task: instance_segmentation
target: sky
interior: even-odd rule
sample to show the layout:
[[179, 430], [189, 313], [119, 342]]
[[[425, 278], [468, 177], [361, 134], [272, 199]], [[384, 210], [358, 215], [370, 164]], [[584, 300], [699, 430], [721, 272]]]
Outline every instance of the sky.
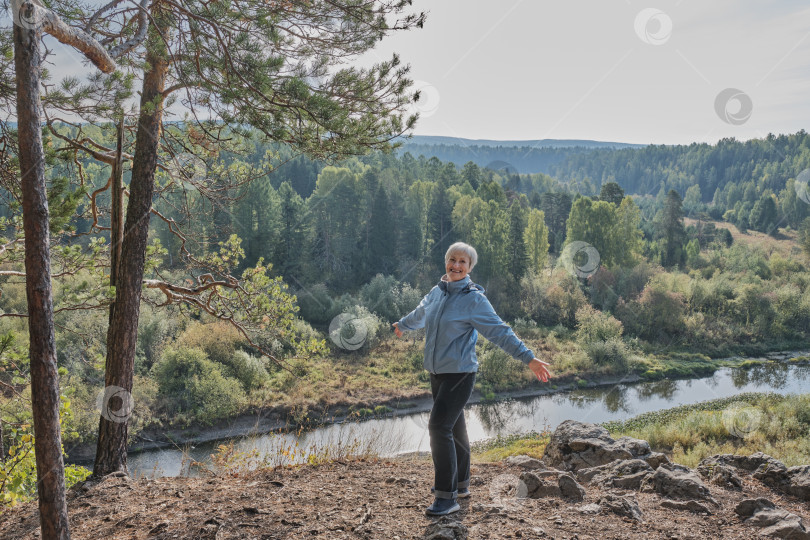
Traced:
[[478, 0], [414, 0], [414, 9], [430, 12], [423, 28], [386, 37], [364, 61], [387, 59], [395, 51], [411, 66], [411, 77], [423, 95], [416, 107], [421, 117], [414, 134], [502, 140], [583, 139], [648, 144], [714, 143], [727, 136], [743, 140], [810, 129], [810, 4], [792, 0], [767, 1], [689, 0], [652, 2], [631, 0], [508, 0], [497, 2]]
[[[395, 33], [379, 43], [376, 49], [356, 61], [359, 66], [389, 58], [395, 52], [412, 67], [410, 75], [423, 97], [414, 109], [421, 114], [414, 134], [497, 140], [580, 139], [646, 144], [714, 143], [727, 136], [743, 140], [810, 129], [810, 5], [800, 0], [666, 0], [652, 3], [646, 0], [501, 0], [414, 0], [413, 11], [429, 11], [424, 28]], [[54, 42], [57, 58], [49, 68], [56, 77], [86, 72], [86, 65], [78, 54]]]

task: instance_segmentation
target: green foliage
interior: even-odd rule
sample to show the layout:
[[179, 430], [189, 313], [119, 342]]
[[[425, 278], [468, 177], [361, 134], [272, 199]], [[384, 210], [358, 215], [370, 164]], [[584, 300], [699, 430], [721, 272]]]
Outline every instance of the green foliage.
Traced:
[[484, 387], [499, 391], [507, 390], [521, 386], [521, 383], [526, 381], [528, 371], [524, 363], [513, 358], [497, 347], [482, 338], [483, 344], [478, 347], [478, 358], [479, 366], [477, 381]]
[[524, 232], [524, 239], [528, 261], [528, 267], [530, 271], [537, 273], [541, 272], [545, 267], [548, 261], [549, 241], [548, 242], [549, 231], [545, 223], [545, 216], [543, 212], [535, 209], [530, 209], [527, 219], [527, 225]]
[[555, 326], [560, 324], [572, 329], [575, 325], [577, 310], [587, 303], [585, 296], [581, 289], [577, 279], [564, 271], [558, 270], [550, 274], [529, 274], [520, 280], [521, 300], [521, 305], [525, 314], [544, 326]]
[[382, 320], [391, 323], [395, 322], [408, 313], [418, 304], [421, 299], [422, 295], [407, 283], [401, 283], [393, 276], [385, 276], [378, 274], [368, 283], [360, 289], [360, 300], [366, 309], [380, 316]]
[[209, 359], [203, 350], [191, 348], [168, 349], [152, 369], [159, 386], [159, 397], [164, 409], [172, 418], [187, 424], [193, 422], [208, 425], [240, 412], [246, 402], [246, 395], [239, 381], [234, 378], [224, 376], [221, 366]]
[[[37, 473], [34, 448], [35, 440], [31, 423], [4, 423], [4, 442], [6, 449], [6, 458], [0, 461], [0, 508], [35, 499], [37, 492]], [[92, 472], [84, 467], [73, 465], [66, 465], [64, 470], [66, 487], [68, 489], [89, 476]], [[60, 421], [71, 414], [71, 402], [62, 396], [60, 403]]]

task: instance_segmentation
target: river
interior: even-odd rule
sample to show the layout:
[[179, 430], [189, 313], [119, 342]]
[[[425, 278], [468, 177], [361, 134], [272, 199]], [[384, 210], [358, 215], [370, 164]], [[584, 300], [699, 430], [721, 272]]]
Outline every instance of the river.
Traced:
[[[494, 403], [469, 405], [465, 412], [470, 440], [474, 442], [497, 436], [553, 429], [566, 419], [597, 423], [613, 420], [624, 420], [642, 413], [731, 396], [747, 392], [810, 393], [810, 366], [771, 363], [751, 368], [724, 368], [705, 378], [629, 383], [525, 398]], [[234, 450], [254, 455], [254, 463], [262, 459], [267, 466], [305, 461], [310, 454], [323, 455], [331, 448], [350, 448], [357, 452], [368, 451], [385, 457], [410, 452], [430, 451], [427, 425], [428, 413], [371, 419], [365, 421], [334, 424], [302, 433], [272, 434], [234, 439]], [[193, 460], [209, 467], [212, 455], [223, 441], [179, 449], [154, 450], [131, 454], [128, 461], [131, 474], [142, 476], [159, 476], [194, 475], [198, 469], [190, 466]]]

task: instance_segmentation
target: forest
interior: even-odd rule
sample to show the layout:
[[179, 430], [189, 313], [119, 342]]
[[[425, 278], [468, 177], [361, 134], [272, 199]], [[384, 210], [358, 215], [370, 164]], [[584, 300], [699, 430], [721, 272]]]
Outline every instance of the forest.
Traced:
[[[38, 448], [45, 444], [68, 464], [52, 488], [126, 469], [127, 445], [175, 426], [207, 428], [255, 411], [281, 410], [294, 426], [308, 426], [332, 413], [360, 417], [388, 411], [392, 400], [428, 392], [418, 336], [394, 341], [390, 324], [409, 312], [441, 277], [446, 249], [456, 240], [473, 244], [481, 258], [472, 275], [500, 314], [551, 367], [556, 380], [577, 382], [629, 375], [655, 379], [710, 373], [721, 358], [806, 346], [810, 329], [810, 137], [803, 131], [756, 140], [633, 148], [543, 148], [526, 163], [531, 148], [488, 148], [485, 167], [452, 150], [422, 144], [417, 155], [396, 143], [418, 120], [401, 114], [409, 102], [407, 71], [397, 56], [364, 69], [342, 68], [342, 58], [367, 50], [386, 33], [420, 26], [424, 15], [404, 13], [407, 3], [385, 4], [385, 14], [351, 2], [341, 8], [304, 4], [314, 32], [327, 40], [291, 38], [301, 15], [286, 4], [251, 3], [251, 18], [229, 3], [195, 4], [194, 9], [156, 2], [148, 19], [136, 6], [110, 11], [116, 3], [91, 15], [72, 5], [52, 10], [26, 3], [50, 35], [79, 49], [101, 72], [52, 84], [38, 63], [40, 29], [17, 25], [2, 37], [4, 107], [16, 111], [16, 121], [3, 122], [0, 172], [0, 505], [12, 505], [36, 495]], [[533, 383], [524, 367], [481, 338], [477, 390], [489, 400]], [[93, 471], [71, 461], [71, 455], [96, 446]], [[181, 118], [163, 113], [178, 101], [187, 109]], [[547, 172], [517, 173], [540, 162]]]

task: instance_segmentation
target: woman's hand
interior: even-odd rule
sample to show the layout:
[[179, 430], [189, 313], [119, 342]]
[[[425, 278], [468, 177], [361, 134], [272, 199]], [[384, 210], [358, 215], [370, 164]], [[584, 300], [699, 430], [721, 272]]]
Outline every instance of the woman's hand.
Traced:
[[401, 338], [403, 336], [403, 332], [399, 329], [398, 324], [399, 323], [393, 323], [392, 325], [394, 329], [395, 335], [399, 338]]
[[550, 374], [547, 368], [550, 364], [541, 360], [537, 358], [533, 358], [528, 365], [529, 367], [534, 373], [538, 379], [543, 382], [547, 382], [550, 377]]

